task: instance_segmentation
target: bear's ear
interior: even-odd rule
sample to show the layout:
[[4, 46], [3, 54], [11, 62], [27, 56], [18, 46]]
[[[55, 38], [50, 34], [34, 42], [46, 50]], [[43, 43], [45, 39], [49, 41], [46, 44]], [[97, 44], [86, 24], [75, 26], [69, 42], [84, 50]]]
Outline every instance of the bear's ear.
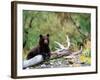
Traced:
[[43, 37], [40, 33], [40, 38], [42, 38]]
[[47, 38], [48, 37], [51, 35], [47, 34]]

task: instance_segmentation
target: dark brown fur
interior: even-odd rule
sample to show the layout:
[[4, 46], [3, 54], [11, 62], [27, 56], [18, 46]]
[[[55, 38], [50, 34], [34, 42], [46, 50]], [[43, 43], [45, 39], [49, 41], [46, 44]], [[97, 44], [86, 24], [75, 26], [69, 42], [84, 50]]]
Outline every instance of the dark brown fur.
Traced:
[[44, 60], [49, 59], [50, 58], [50, 54], [49, 41], [49, 34], [48, 34], [45, 36], [40, 35], [39, 45], [31, 50], [27, 56], [27, 59], [30, 59], [39, 54], [42, 55]]

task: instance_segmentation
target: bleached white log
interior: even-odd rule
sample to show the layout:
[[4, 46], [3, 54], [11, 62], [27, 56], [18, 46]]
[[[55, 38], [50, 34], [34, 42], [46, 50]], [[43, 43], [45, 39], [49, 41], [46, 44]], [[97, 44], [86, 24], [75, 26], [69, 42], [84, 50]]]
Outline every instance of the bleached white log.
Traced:
[[35, 65], [43, 61], [43, 56], [42, 55], [38, 55], [28, 60], [24, 60], [23, 63], [23, 68], [26, 68], [30, 66]]
[[70, 45], [70, 40], [68, 36], [69, 35], [66, 36], [67, 48], [65, 49], [69, 49]]
[[60, 49], [64, 49], [65, 47], [61, 44], [59, 42], [55, 41], [55, 42], [59, 47]]
[[58, 49], [56, 51], [58, 52], [64, 50], [68, 50], [70, 46], [70, 40], [68, 36], [69, 35], [66, 35], [66, 39], [67, 47], [63, 47], [65, 46], [60, 43], [56, 41], [54, 42], [60, 47], [55, 49]]
[[68, 36], [69, 35], [66, 35], [66, 39], [67, 47], [65, 47], [60, 43], [56, 41], [54, 42], [60, 47], [55, 49], [58, 49], [54, 52], [58, 55], [72, 55], [70, 56], [76, 55], [82, 53], [82, 45], [80, 50], [75, 52], [71, 52], [69, 49], [70, 45], [71, 45], [70, 40]]
[[74, 55], [70, 55], [63, 58], [71, 59], [76, 57]]

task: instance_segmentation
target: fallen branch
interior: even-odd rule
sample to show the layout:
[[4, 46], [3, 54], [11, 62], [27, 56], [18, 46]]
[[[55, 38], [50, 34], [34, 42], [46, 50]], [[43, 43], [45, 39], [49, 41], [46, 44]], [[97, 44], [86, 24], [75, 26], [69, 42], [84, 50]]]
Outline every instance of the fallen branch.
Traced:
[[58, 48], [57, 49], [57, 50], [53, 52], [51, 52], [51, 58], [45, 61], [43, 61], [43, 56], [42, 55], [38, 55], [28, 60], [24, 60], [23, 63], [23, 68], [25, 68], [39, 64], [42, 62], [50, 61], [51, 60], [63, 57], [64, 56], [66, 56], [66, 58], [71, 58], [71, 59], [76, 57], [74, 56], [76, 56], [82, 53], [82, 45], [81, 48], [79, 51], [73, 52], [69, 50], [70, 45], [70, 41], [67, 35], [66, 38], [67, 40], [66, 41], [68, 46], [66, 47], [63, 46], [63, 45], [56, 41], [54, 42], [60, 47]]
[[43, 61], [43, 56], [42, 55], [38, 55], [28, 60], [24, 60], [23, 63], [23, 69], [24, 69], [30, 66], [35, 65]]

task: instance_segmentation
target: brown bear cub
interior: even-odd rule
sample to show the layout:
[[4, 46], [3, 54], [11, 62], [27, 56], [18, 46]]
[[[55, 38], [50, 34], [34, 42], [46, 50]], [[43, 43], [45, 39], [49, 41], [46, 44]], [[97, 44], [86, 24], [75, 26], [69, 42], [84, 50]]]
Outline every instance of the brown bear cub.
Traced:
[[40, 35], [39, 44], [39, 45], [31, 50], [27, 56], [27, 60], [28, 60], [38, 55], [42, 55], [43, 59], [44, 60], [48, 60], [50, 58], [50, 54], [49, 41], [49, 34], [45, 35], [47, 36]]

